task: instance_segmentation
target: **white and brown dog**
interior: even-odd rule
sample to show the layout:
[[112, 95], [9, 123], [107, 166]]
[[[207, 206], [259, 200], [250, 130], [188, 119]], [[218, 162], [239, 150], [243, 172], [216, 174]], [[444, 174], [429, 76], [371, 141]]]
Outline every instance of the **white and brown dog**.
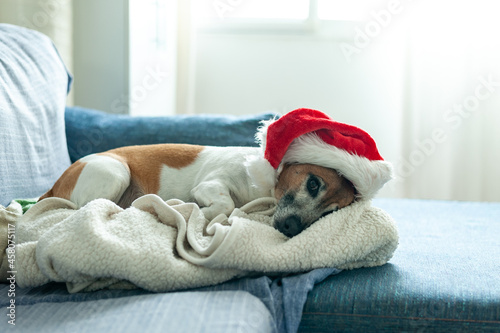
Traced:
[[89, 155], [77, 161], [66, 170], [50, 190], [40, 198], [57, 197], [68, 199], [80, 207], [97, 198], [106, 198], [125, 208], [129, 206], [137, 198], [145, 194], [156, 194], [164, 200], [176, 198], [186, 202], [195, 202], [201, 207], [205, 217], [209, 220], [222, 213], [228, 216], [235, 207], [240, 207], [257, 198], [275, 195], [278, 203], [274, 217], [274, 227], [287, 236], [292, 238], [324, 215], [346, 206], [354, 201], [356, 192], [352, 184], [333, 169], [311, 164], [288, 164], [283, 167], [274, 188], [255, 185], [244, 165], [250, 159], [261, 158], [262, 152], [261, 148], [241, 147], [215, 147], [179, 144], [159, 144], [155, 145], [121, 147], [106, 152]]
[[321, 217], [350, 204], [356, 199], [370, 200], [384, 184], [392, 178], [392, 166], [381, 157], [371, 136], [362, 129], [335, 121], [320, 111], [309, 109], [296, 109], [277, 119], [263, 122], [256, 135], [261, 147], [216, 147], [176, 144], [166, 144], [124, 147], [84, 157], [68, 168], [49, 191], [40, 198], [63, 197], [81, 207], [93, 199], [104, 198], [111, 200], [126, 208], [137, 198], [145, 194], [156, 194], [165, 200], [176, 198], [186, 202], [197, 202], [208, 220], [222, 213], [229, 215], [235, 207], [240, 207], [257, 198], [275, 195], [278, 202], [273, 221], [275, 228], [290, 237], [295, 236]]

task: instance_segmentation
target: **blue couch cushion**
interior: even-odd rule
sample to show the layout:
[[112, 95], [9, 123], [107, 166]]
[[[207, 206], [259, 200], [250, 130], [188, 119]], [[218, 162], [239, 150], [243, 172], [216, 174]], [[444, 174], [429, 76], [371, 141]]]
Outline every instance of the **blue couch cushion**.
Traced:
[[224, 115], [182, 115], [159, 117], [134, 117], [109, 114], [99, 111], [76, 107], [67, 107], [66, 112], [66, 132], [69, 152], [72, 162], [91, 153], [96, 153], [123, 146], [164, 143], [181, 143], [220, 146], [256, 146], [254, 135], [261, 120], [267, 120], [273, 118], [276, 114], [268, 113], [241, 117]]
[[64, 109], [71, 78], [51, 40], [41, 33], [8, 24], [0, 24], [0, 204], [5, 206], [13, 199], [39, 196], [49, 189], [60, 175], [70, 164], [66, 143], [64, 119]]
[[500, 248], [498, 239], [500, 234], [500, 203], [478, 203], [412, 200], [376, 199], [373, 204], [388, 212], [398, 223], [400, 244], [390, 263], [380, 267], [344, 271], [318, 284], [309, 295], [304, 310], [299, 332], [332, 332], [336, 331], [365, 332], [407, 331], [412, 332], [500, 332]]

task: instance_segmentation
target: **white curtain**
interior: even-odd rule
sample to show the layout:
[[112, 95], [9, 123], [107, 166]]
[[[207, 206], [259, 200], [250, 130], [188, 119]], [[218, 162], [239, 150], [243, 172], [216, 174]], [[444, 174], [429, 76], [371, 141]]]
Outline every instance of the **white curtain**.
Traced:
[[396, 163], [397, 180], [393, 186], [397, 187], [400, 197], [484, 201], [500, 201], [500, 79], [500, 2], [481, 0], [453, 1], [449, 0], [406, 2], [412, 12], [407, 21], [403, 99], [403, 125], [402, 150], [400, 158]]
[[[39, 31], [50, 37], [56, 46], [68, 69], [72, 72], [73, 64], [73, 51], [72, 42], [73, 38], [72, 33], [72, 0], [0, 0], [0, 22], [22, 26]], [[68, 104], [72, 104], [73, 96], [71, 93], [68, 97]]]

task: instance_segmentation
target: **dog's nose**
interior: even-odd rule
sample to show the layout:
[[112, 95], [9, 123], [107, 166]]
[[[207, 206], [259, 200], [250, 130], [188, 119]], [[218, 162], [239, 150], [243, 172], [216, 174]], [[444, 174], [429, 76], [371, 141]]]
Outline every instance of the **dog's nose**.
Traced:
[[301, 232], [302, 230], [301, 218], [300, 217], [295, 215], [291, 215], [282, 220], [276, 221], [275, 226], [275, 228], [284, 234], [288, 237], [293, 237]]

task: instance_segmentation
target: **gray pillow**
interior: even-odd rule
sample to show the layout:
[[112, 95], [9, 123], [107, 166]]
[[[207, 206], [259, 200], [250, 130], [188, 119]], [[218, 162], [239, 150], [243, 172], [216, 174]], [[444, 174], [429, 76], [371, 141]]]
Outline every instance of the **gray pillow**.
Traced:
[[37, 197], [49, 189], [60, 175], [70, 164], [65, 133], [64, 114], [66, 98], [72, 79], [51, 40], [43, 34], [28, 29], [6, 24], [0, 24], [0, 204], [6, 206], [12, 199]]

